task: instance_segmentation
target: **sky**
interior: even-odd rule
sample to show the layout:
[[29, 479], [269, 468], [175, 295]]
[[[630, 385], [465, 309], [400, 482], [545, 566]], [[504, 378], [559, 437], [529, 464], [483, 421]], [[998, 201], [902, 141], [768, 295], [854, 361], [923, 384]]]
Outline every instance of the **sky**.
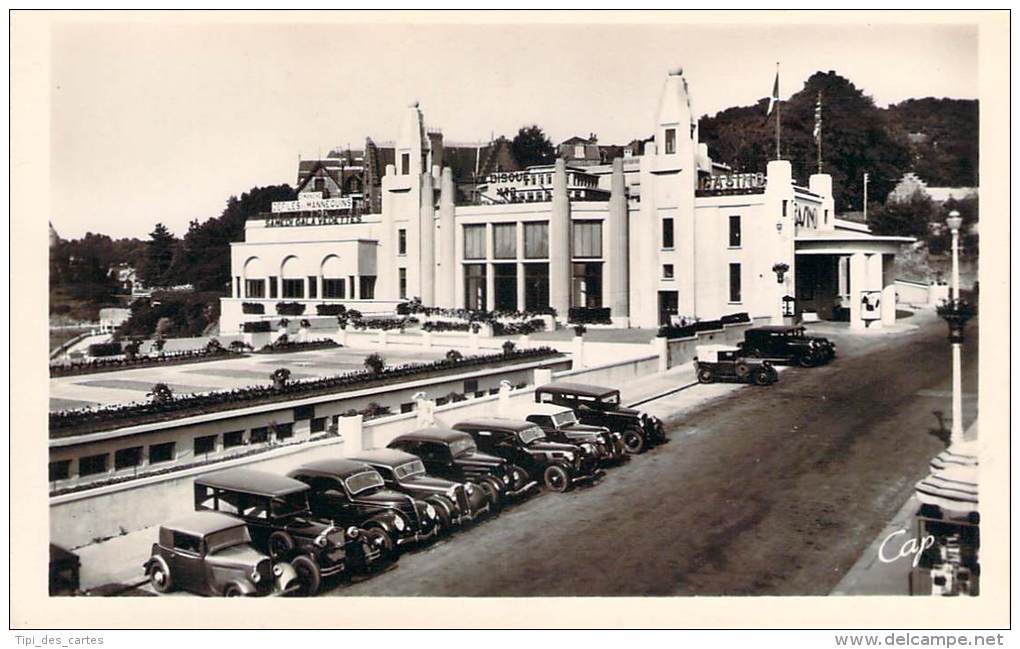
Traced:
[[139, 23], [64, 23], [54, 28], [51, 41], [51, 222], [63, 238], [81, 237], [87, 231], [144, 238], [158, 221], [183, 236], [190, 221], [219, 216], [228, 198], [256, 186], [295, 182], [298, 157], [313, 158], [337, 146], [361, 148], [367, 135], [378, 142], [396, 139], [405, 107], [418, 100], [428, 126], [441, 128], [446, 142], [478, 142], [502, 134], [512, 137], [521, 125], [536, 123], [555, 141], [596, 132], [600, 142], [621, 144], [651, 133], [657, 99], [668, 70], [683, 67], [697, 115], [711, 114], [731, 106], [748, 105], [769, 94], [779, 61], [782, 98], [797, 92], [812, 72], [835, 70], [883, 106], [913, 97], [978, 98], [977, 28], [969, 25], [642, 24], [471, 24], [160, 24], [150, 20]]

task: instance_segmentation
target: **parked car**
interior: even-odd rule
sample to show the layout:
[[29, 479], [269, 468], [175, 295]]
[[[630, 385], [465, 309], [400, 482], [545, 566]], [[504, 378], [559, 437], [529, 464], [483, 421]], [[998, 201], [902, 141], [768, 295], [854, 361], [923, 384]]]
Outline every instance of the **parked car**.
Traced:
[[428, 474], [459, 482], [473, 482], [487, 491], [492, 509], [497, 512], [509, 499], [522, 497], [537, 487], [538, 483], [530, 478], [527, 472], [500, 457], [481, 452], [471, 435], [461, 431], [438, 427], [428, 427], [399, 436], [390, 442], [388, 447], [415, 455], [423, 461]]
[[311, 595], [318, 591], [321, 579], [367, 569], [382, 557], [382, 540], [369, 538], [355, 525], [345, 529], [312, 519], [308, 498], [309, 486], [294, 479], [258, 470], [235, 468], [196, 478], [194, 482], [194, 509], [216, 511], [236, 516], [246, 523], [254, 545], [275, 560], [290, 562], [301, 578], [303, 585], [302, 594]]
[[558, 382], [538, 387], [535, 392], [535, 401], [541, 403], [551, 403], [572, 409], [582, 424], [604, 426], [612, 431], [621, 433], [627, 451], [632, 454], [638, 454], [657, 444], [666, 443], [668, 439], [660, 419], [656, 417], [635, 409], [622, 406], [619, 390], [592, 385], [564, 382]]
[[414, 455], [393, 448], [358, 452], [351, 459], [363, 462], [373, 467], [382, 476], [386, 487], [415, 497], [433, 505], [437, 513], [441, 531], [450, 531], [453, 527], [475, 520], [490, 510], [489, 498], [485, 490], [471, 482], [457, 482], [428, 474], [422, 460]]
[[322, 520], [335, 521], [340, 525], [361, 527], [371, 539], [381, 539], [385, 556], [392, 556], [399, 546], [420, 542], [432, 538], [437, 532], [437, 512], [431, 504], [387, 488], [380, 473], [367, 464], [346, 458], [336, 458], [309, 462], [291, 471], [286, 475], [310, 486], [309, 499], [312, 516]]
[[301, 581], [293, 566], [285, 562], [275, 562], [254, 547], [245, 521], [229, 515], [208, 511], [199, 511], [159, 526], [157, 542], [152, 545], [151, 555], [143, 567], [154, 590], [162, 594], [179, 589], [202, 595], [233, 597], [280, 594], [301, 590]]
[[778, 381], [778, 372], [769, 360], [741, 356], [741, 349], [735, 346], [719, 345], [701, 345], [696, 348], [694, 364], [698, 382], [709, 383], [716, 381], [733, 381], [763, 385], [769, 385]]
[[744, 342], [738, 343], [742, 355], [758, 358], [765, 358], [778, 363], [794, 363], [804, 367], [811, 367], [827, 363], [836, 356], [836, 346], [825, 337], [806, 336], [804, 326], [762, 326], [746, 329]]
[[621, 432], [611, 432], [607, 427], [581, 424], [573, 410], [567, 407], [548, 403], [527, 403], [515, 409], [515, 415], [540, 427], [550, 441], [577, 445], [588, 444], [594, 446], [597, 452], [600, 466], [615, 464], [629, 459]]
[[469, 433], [482, 451], [501, 457], [524, 469], [533, 480], [540, 480], [550, 490], [560, 492], [568, 490], [577, 482], [594, 480], [604, 475], [604, 471], [598, 468], [598, 452], [593, 444], [585, 443], [579, 445], [559, 443], [548, 440], [543, 430], [533, 422], [502, 418], [479, 418], [458, 422], [453, 429]]

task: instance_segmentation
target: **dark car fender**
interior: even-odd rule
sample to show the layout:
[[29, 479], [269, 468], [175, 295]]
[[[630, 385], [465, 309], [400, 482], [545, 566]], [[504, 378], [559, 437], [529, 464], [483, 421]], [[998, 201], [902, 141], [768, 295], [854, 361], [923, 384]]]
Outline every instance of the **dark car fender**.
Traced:
[[158, 564], [162, 566], [164, 570], [167, 574], [171, 574], [168, 563], [166, 561], [158, 552], [158, 544], [153, 544], [152, 555], [143, 563], [144, 574], [149, 575], [153, 567]]
[[243, 596], [250, 596], [258, 593], [255, 586], [246, 580], [238, 580], [234, 579], [223, 583], [216, 594], [223, 595], [230, 586], [236, 586]]
[[365, 529], [369, 529], [372, 527], [378, 527], [392, 537], [403, 533], [395, 528], [394, 520], [398, 514], [390, 510], [385, 510], [377, 513], [364, 521], [360, 526]]

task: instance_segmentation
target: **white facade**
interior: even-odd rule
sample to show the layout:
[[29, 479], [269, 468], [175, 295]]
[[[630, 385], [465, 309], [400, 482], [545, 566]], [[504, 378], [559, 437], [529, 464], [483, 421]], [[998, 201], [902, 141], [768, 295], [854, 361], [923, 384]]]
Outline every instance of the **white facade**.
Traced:
[[[417, 297], [430, 306], [533, 311], [551, 306], [564, 321], [570, 308], [606, 308], [616, 326], [655, 327], [681, 318], [708, 320], [739, 311], [776, 320], [809, 310], [828, 318], [848, 308], [853, 326], [864, 326], [867, 320], [888, 323], [896, 312], [890, 261], [904, 238], [875, 236], [835, 217], [829, 175], [813, 174], [806, 188], [794, 185], [789, 161], [769, 161], [765, 173], [719, 176], [699, 136], [684, 76], [679, 72], [668, 74], [659, 100], [654, 135], [643, 155], [577, 170], [559, 160], [553, 165], [473, 180], [480, 204], [459, 204], [450, 168], [443, 168], [440, 148], [434, 157], [418, 105], [407, 108], [392, 164], [387, 166], [382, 185], [382, 214], [358, 215], [300, 211], [292, 218], [248, 221], [244, 242], [232, 244], [233, 296], [223, 300], [221, 331], [236, 332], [244, 321], [275, 316], [277, 301], [305, 302], [309, 316], [318, 304], [339, 302], [367, 313], [392, 311], [401, 300]], [[263, 304], [265, 315], [244, 313], [244, 302]]]

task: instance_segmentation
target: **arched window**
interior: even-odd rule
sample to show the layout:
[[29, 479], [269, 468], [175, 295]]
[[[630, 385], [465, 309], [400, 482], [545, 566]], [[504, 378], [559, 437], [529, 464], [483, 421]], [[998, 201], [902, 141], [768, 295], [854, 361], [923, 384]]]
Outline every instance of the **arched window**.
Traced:
[[285, 259], [281, 267], [282, 289], [282, 298], [303, 299], [305, 294], [305, 280], [299, 266], [300, 262], [296, 256], [290, 256]]
[[321, 265], [322, 289], [322, 297], [325, 299], [346, 299], [346, 285], [340, 258], [336, 255], [329, 255], [323, 261]]
[[250, 257], [245, 263], [243, 268], [244, 286], [245, 290], [244, 297], [257, 299], [266, 297], [266, 273], [261, 259], [257, 257]]

